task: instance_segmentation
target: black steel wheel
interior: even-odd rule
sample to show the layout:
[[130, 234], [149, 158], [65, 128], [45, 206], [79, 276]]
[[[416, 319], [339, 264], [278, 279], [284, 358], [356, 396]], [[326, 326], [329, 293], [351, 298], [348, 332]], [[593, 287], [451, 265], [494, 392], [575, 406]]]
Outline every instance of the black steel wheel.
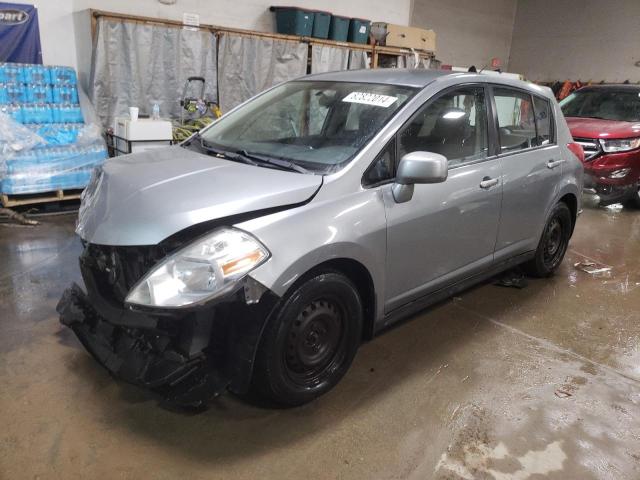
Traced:
[[561, 202], [555, 205], [546, 223], [535, 254], [535, 257], [524, 265], [526, 272], [531, 275], [537, 277], [547, 277], [553, 274], [562, 262], [564, 258], [569, 242], [573, 226], [571, 213], [567, 205]]
[[338, 272], [325, 272], [308, 279], [283, 298], [281, 306], [269, 320], [259, 346], [252, 381], [252, 394], [283, 406], [292, 406], [304, 404], [325, 393], [335, 386], [349, 368], [360, 343], [362, 327], [362, 306], [357, 289], [348, 278]]

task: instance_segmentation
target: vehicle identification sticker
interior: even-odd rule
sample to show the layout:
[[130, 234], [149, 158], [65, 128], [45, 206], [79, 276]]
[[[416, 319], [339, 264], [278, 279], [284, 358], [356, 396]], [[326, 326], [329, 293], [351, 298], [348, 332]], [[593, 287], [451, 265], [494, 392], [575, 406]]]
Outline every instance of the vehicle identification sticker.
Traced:
[[378, 94], [369, 93], [365, 92], [352, 92], [341, 101], [347, 102], [364, 104], [386, 108], [392, 105], [397, 99], [397, 97], [390, 96]]

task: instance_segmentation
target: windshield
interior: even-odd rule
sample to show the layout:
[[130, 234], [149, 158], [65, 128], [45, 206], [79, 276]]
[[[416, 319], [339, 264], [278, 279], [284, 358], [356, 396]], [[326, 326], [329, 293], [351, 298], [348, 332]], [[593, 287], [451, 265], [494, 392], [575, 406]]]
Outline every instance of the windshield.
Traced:
[[633, 122], [640, 121], [640, 92], [631, 90], [627, 91], [617, 90], [592, 90], [576, 91], [560, 102], [560, 106], [565, 117], [581, 117]]
[[202, 134], [203, 144], [212, 149], [224, 152], [241, 153], [245, 158], [260, 159], [269, 158], [283, 160], [315, 173], [329, 173], [346, 165], [355, 155], [415, 93], [417, 89], [392, 85], [314, 81], [296, 81], [284, 84], [256, 98], [234, 112], [222, 118]]

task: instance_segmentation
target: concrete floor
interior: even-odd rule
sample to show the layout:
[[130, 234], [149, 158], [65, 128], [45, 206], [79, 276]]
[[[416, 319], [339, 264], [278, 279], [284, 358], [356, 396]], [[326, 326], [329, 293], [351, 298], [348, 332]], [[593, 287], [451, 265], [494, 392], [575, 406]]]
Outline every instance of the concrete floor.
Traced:
[[[177, 414], [162, 409], [143, 391], [115, 382], [89, 357], [70, 332], [59, 325], [54, 308], [62, 290], [78, 277], [76, 261], [81, 246], [73, 236], [73, 217], [50, 220], [35, 228], [0, 225], [0, 478], [237, 479], [396, 479], [539, 479], [640, 478], [640, 212], [585, 209], [559, 274], [549, 280], [533, 280], [523, 291], [485, 284], [430, 310], [362, 347], [350, 372], [335, 390], [313, 404], [295, 410], [266, 410], [252, 407], [227, 394], [200, 415]], [[613, 266], [610, 276], [595, 277], [572, 267], [587, 258]]]

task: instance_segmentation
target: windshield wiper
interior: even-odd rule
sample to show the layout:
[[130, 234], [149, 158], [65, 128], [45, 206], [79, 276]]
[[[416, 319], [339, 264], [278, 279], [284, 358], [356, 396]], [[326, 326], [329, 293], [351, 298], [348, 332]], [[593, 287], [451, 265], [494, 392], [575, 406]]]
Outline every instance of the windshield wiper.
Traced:
[[267, 165], [270, 167], [306, 174], [312, 173], [311, 171], [294, 163], [287, 160], [274, 158], [251, 153], [250, 153], [245, 150], [241, 150], [234, 152], [227, 151], [212, 147], [202, 138], [200, 138], [200, 144], [202, 149], [215, 155], [220, 158], [223, 158], [248, 164], [254, 166], [262, 166]]
[[249, 160], [266, 164], [279, 168], [300, 173], [307, 174], [312, 173], [311, 171], [293, 162], [287, 160], [265, 156], [248, 152], [245, 150], [241, 150], [236, 152], [237, 155]]
[[240, 154], [226, 151], [219, 149], [211, 147], [203, 138], [200, 138], [200, 144], [201, 148], [208, 152], [209, 152], [220, 158], [228, 159], [234, 161], [238, 161], [254, 166], [259, 166], [259, 164], [250, 158]]

